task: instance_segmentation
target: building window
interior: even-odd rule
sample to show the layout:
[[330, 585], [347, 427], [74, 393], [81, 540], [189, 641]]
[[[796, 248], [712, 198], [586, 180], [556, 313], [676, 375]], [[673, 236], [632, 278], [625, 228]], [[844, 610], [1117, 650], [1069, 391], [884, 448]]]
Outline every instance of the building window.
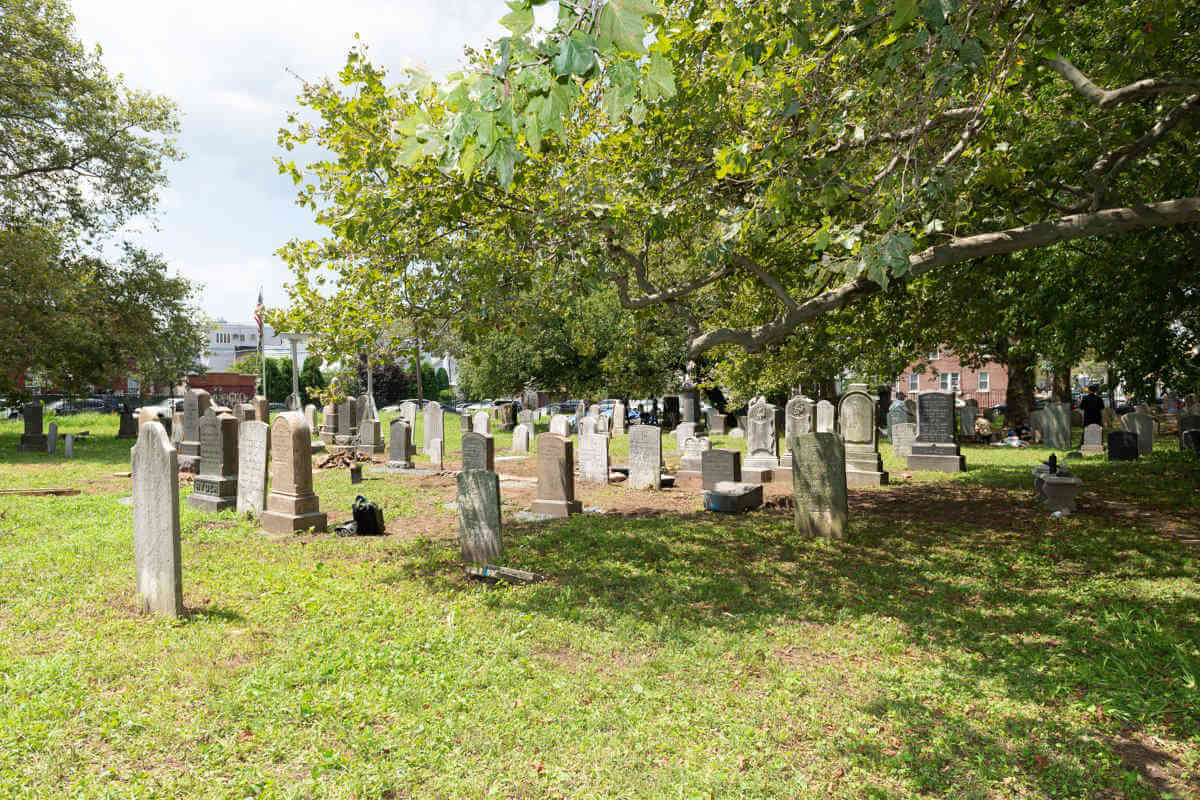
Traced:
[[908, 383], [909, 392], [917, 392], [919, 389], [919, 376], [915, 371], [909, 374]]
[[988, 372], [980, 372], [978, 375], [978, 390], [981, 392], [985, 392], [990, 391], [990, 377]]
[[950, 391], [957, 390], [959, 386], [959, 372], [944, 372], [939, 375], [940, 389], [943, 391]]
[[936, 361], [940, 355], [939, 351], [935, 349], [928, 354], [927, 360], [931, 362]]

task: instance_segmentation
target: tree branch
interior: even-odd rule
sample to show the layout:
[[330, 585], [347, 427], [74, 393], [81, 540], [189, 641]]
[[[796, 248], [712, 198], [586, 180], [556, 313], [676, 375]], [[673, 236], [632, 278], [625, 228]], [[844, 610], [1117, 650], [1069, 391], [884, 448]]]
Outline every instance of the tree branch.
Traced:
[[[1192, 197], [1124, 208], [1115, 208], [1092, 213], [1071, 215], [1006, 230], [958, 238], [911, 255], [905, 278], [913, 278], [946, 266], [980, 258], [1017, 252], [1080, 238], [1125, 233], [1150, 228], [1200, 222], [1200, 197]], [[786, 338], [802, 323], [843, 307], [856, 297], [880, 291], [882, 287], [866, 278], [858, 278], [842, 284], [800, 304], [774, 320], [755, 327], [743, 329], [723, 328], [712, 330], [689, 341], [688, 356], [694, 358], [720, 345], [736, 345], [752, 353]]]
[[1129, 165], [1133, 159], [1148, 150], [1156, 144], [1180, 122], [1189, 112], [1200, 108], [1200, 92], [1189, 96], [1160, 120], [1145, 134], [1133, 142], [1112, 151], [1097, 160], [1090, 171], [1089, 181], [1095, 189], [1090, 204], [1090, 210], [1096, 210], [1102, 202], [1111, 179]]
[[1200, 79], [1172, 79], [1150, 78], [1141, 80], [1116, 89], [1106, 90], [1099, 87], [1067, 60], [1062, 58], [1041, 58], [1042, 62], [1069, 82], [1081, 95], [1101, 108], [1107, 108], [1146, 95], [1159, 93], [1193, 91], [1200, 88]]
[[734, 254], [732, 260], [734, 264], [748, 271], [774, 292], [784, 305], [790, 309], [795, 309], [797, 305], [793, 298], [779, 280], [765, 270], [755, 261], [741, 254]]

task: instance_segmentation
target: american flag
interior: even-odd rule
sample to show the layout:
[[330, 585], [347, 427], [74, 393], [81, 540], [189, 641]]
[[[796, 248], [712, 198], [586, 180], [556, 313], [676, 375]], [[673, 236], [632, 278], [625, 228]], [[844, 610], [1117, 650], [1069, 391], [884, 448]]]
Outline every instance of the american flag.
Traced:
[[254, 313], [254, 318], [257, 325], [260, 338], [261, 339], [263, 332], [265, 307], [264, 309], [262, 289], [260, 288], [258, 299]]

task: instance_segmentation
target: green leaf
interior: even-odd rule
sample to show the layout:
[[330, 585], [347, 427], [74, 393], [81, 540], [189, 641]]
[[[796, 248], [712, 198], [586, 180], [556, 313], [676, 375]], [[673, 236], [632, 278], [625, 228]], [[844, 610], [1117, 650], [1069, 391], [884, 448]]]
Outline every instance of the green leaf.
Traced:
[[478, 161], [478, 151], [475, 141], [471, 140], [464, 145], [459, 155], [458, 166], [463, 175], [464, 179], [469, 180], [474, 171], [476, 165]]
[[527, 110], [523, 117], [525, 135], [531, 149], [536, 153], [540, 153], [542, 146], [542, 127], [536, 111], [531, 111]]
[[638, 2], [634, 0], [610, 0], [602, 9], [597, 20], [596, 34], [602, 47], [610, 43], [624, 51], [639, 53], [645, 52], [643, 41], [646, 34], [646, 28], [642, 15], [635, 11], [628, 10], [626, 6]]
[[534, 22], [534, 14], [530, 3], [513, 0], [507, 3], [512, 12], [500, 19], [500, 24], [511, 31], [517, 36], [522, 36], [533, 28]]
[[946, 21], [941, 0], [925, 0], [921, 8], [922, 17], [931, 28], [936, 31], [945, 26]]
[[562, 118], [568, 111], [570, 100], [572, 99], [574, 86], [570, 84], [556, 84], [545, 99], [539, 114], [539, 118], [543, 132], [550, 130], [556, 130], [562, 132]]
[[590, 37], [580, 31], [575, 31], [561, 42], [558, 52], [552, 61], [552, 66], [558, 76], [577, 75], [585, 75], [593, 68], [595, 61], [593, 50], [595, 44]]
[[647, 100], [652, 102], [659, 99], [669, 99], [676, 94], [676, 90], [671, 63], [659, 53], [654, 53], [651, 58], [650, 65], [645, 79], [644, 92]]
[[917, 0], [896, 0], [891, 23], [892, 30], [898, 30], [904, 27], [918, 15], [918, 4]]
[[632, 105], [635, 98], [635, 86], [621, 86], [613, 85], [606, 90], [603, 97], [604, 104], [610, 121], [615, 124], [622, 118]]
[[502, 187], [507, 190], [511, 187], [515, 166], [518, 156], [518, 152], [513, 141], [505, 136], [497, 141], [490, 157], [490, 162], [496, 170], [498, 179]]

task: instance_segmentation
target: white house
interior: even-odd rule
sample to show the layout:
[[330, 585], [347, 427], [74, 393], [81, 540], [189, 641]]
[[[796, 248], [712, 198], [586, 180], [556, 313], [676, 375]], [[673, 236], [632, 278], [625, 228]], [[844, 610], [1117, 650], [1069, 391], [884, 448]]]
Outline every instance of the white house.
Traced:
[[[256, 353], [258, 349], [258, 330], [256, 324], [229, 323], [220, 319], [210, 327], [205, 350], [201, 358], [201, 362], [208, 372], [226, 372], [232, 364], [244, 356]], [[291, 358], [290, 344], [275, 333], [271, 326], [264, 325], [264, 355], [269, 358]], [[298, 348], [298, 358], [301, 366], [307, 355], [306, 343], [301, 343]]]

